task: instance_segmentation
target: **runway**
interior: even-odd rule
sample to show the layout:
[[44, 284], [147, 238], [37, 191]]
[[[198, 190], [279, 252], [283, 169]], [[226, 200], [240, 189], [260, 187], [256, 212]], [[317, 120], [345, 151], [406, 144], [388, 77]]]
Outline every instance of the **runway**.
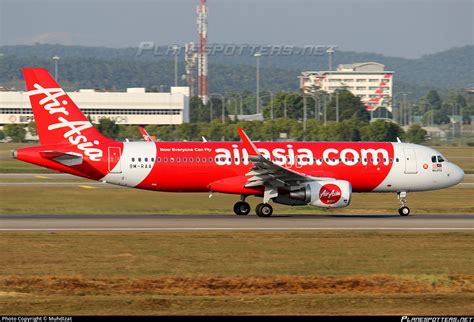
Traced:
[[324, 230], [352, 230], [437, 231], [474, 231], [474, 214], [447, 215], [443, 214], [419, 214], [403, 217], [396, 215], [334, 215], [275, 215], [269, 218], [260, 218], [252, 215], [246, 216], [224, 215], [0, 215], [0, 231], [301, 231]]

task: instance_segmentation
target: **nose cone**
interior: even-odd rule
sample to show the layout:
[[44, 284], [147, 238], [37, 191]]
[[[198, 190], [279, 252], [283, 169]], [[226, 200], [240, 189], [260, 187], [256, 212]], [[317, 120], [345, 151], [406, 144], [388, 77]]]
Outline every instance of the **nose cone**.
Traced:
[[449, 172], [448, 171], [449, 174], [451, 185], [455, 185], [463, 181], [464, 179], [464, 173], [463, 169], [456, 165], [452, 163], [450, 163]]

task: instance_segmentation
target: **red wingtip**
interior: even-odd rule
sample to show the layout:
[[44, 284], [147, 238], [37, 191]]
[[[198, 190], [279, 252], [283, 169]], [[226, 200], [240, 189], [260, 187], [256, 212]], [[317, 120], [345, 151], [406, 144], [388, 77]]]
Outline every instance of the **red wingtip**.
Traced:
[[244, 131], [240, 128], [238, 128], [238, 132], [240, 136], [244, 147], [248, 152], [250, 156], [257, 156], [260, 154], [257, 149], [253, 143]]

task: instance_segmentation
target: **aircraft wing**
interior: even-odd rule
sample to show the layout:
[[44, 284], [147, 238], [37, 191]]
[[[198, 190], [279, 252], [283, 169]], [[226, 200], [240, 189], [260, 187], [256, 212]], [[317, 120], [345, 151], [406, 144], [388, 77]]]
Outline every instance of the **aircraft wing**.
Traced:
[[72, 152], [66, 152], [50, 150], [46, 150], [48, 151], [41, 151], [40, 154], [42, 157], [56, 161], [67, 166], [71, 166], [78, 165], [83, 163], [83, 156], [80, 154]]
[[258, 150], [243, 130], [239, 127], [238, 131], [243, 143], [244, 147], [249, 153], [249, 159], [253, 164], [252, 170], [245, 175], [249, 177], [245, 186], [247, 188], [261, 186], [265, 187], [264, 203], [270, 199], [278, 195], [277, 188], [287, 186], [298, 185], [304, 182], [332, 180], [335, 178], [310, 176], [281, 166], [265, 158]]

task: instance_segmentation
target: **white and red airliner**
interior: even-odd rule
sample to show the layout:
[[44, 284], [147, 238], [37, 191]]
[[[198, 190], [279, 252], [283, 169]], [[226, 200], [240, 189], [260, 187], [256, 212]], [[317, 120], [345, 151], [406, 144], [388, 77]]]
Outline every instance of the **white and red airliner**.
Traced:
[[407, 203], [407, 192], [441, 189], [455, 185], [463, 180], [464, 174], [463, 170], [447, 160], [440, 152], [425, 146], [396, 142], [252, 142], [243, 130], [238, 129], [242, 142], [155, 142], [151, 139], [146, 142], [118, 142], [100, 134], [50, 75], [47, 70], [35, 68], [24, 68], [23, 72], [35, 119], [40, 142], [39, 146], [20, 148], [13, 152], [13, 156], [20, 160], [58, 171], [106, 183], [142, 189], [173, 192], [216, 192], [240, 195], [240, 200], [234, 206], [234, 212], [238, 215], [248, 215], [251, 209], [245, 200], [247, 196], [254, 195], [263, 198], [263, 202], [256, 206], [256, 215], [263, 217], [271, 216], [273, 212], [270, 202], [288, 205], [309, 205], [327, 208], [339, 208], [348, 206], [353, 192], [396, 192], [400, 203], [399, 214], [406, 217], [410, 212]]

